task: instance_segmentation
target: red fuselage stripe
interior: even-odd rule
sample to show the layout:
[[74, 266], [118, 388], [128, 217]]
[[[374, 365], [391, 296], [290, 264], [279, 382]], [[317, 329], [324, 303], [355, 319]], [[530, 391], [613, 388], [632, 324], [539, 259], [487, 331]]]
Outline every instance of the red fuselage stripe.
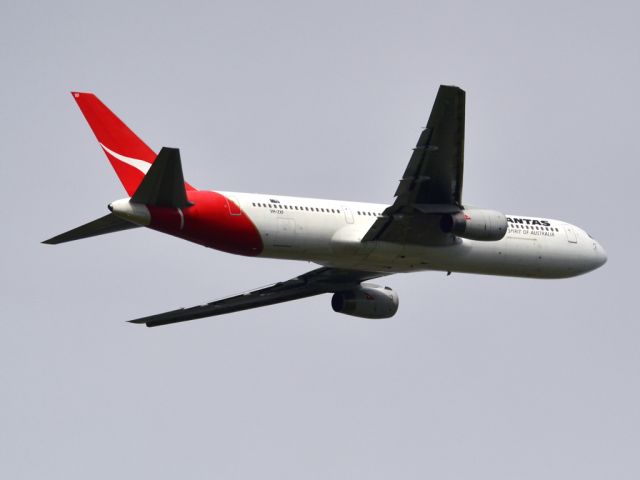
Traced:
[[182, 218], [177, 208], [149, 207], [151, 218], [150, 228], [200, 244], [204, 246], [231, 253], [249, 256], [257, 256], [263, 251], [263, 244], [258, 230], [254, 224], [235, 202], [216, 192], [191, 190], [187, 192], [188, 200], [195, 205], [182, 209]]

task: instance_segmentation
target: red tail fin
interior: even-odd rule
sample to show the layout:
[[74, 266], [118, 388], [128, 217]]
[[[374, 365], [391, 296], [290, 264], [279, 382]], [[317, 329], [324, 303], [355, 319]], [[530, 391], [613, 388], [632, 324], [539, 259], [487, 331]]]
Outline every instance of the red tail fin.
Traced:
[[[152, 150], [92, 93], [71, 92], [73, 96], [124, 187], [129, 195], [133, 195], [156, 157], [156, 153]], [[193, 189], [189, 185], [185, 184], [187, 189]]]

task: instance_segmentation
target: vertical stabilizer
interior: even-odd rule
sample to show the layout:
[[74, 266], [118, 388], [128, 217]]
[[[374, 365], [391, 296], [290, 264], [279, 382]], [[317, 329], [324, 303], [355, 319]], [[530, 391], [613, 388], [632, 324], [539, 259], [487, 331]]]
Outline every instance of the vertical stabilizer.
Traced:
[[[156, 153], [150, 148], [96, 96], [92, 93], [72, 92], [73, 96], [111, 164], [128, 194], [132, 196], [137, 189], [156, 158]], [[185, 183], [186, 190], [195, 190], [189, 184]]]
[[106, 155], [123, 185], [130, 196], [134, 193], [156, 157], [156, 154], [105, 105], [93, 93], [72, 92], [73, 96]]

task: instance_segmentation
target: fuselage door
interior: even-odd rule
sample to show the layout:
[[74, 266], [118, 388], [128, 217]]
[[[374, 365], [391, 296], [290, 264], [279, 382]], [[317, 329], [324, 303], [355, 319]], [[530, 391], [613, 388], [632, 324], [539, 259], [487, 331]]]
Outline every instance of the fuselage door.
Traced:
[[283, 247], [291, 247], [295, 245], [296, 229], [296, 225], [295, 220], [287, 218], [277, 218], [277, 230], [276, 237], [274, 242], [274, 246]]
[[344, 207], [344, 205], [342, 208], [344, 212], [346, 222], [349, 224], [353, 224], [354, 223], [354, 219], [353, 215], [351, 211], [348, 207]]
[[226, 202], [228, 207], [229, 214], [233, 216], [237, 216], [241, 215], [241, 212], [239, 204], [235, 198], [229, 197], [225, 197]]
[[577, 243], [577, 236], [574, 230], [569, 226], [564, 227], [568, 242], [571, 243]]

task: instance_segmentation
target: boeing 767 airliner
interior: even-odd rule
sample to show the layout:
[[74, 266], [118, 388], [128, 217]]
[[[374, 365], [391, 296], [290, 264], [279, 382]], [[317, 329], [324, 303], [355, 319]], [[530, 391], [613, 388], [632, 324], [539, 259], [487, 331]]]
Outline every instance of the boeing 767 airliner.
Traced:
[[56, 244], [142, 226], [225, 252], [247, 256], [312, 261], [321, 267], [295, 278], [207, 304], [149, 316], [130, 321], [151, 327], [229, 313], [332, 292], [331, 304], [334, 311], [363, 318], [389, 318], [398, 311], [399, 297], [392, 289], [365, 282], [395, 273], [429, 270], [551, 279], [576, 276], [598, 268], [606, 262], [606, 253], [599, 243], [580, 228], [560, 220], [507, 214], [462, 204], [463, 164], [465, 117], [465, 92], [458, 87], [440, 86], [427, 124], [419, 138], [390, 205], [284, 196], [280, 195], [199, 190], [184, 181], [179, 150], [164, 147], [157, 155], [93, 94], [76, 92], [72, 94], [129, 196], [108, 204], [110, 214], [43, 242]]

